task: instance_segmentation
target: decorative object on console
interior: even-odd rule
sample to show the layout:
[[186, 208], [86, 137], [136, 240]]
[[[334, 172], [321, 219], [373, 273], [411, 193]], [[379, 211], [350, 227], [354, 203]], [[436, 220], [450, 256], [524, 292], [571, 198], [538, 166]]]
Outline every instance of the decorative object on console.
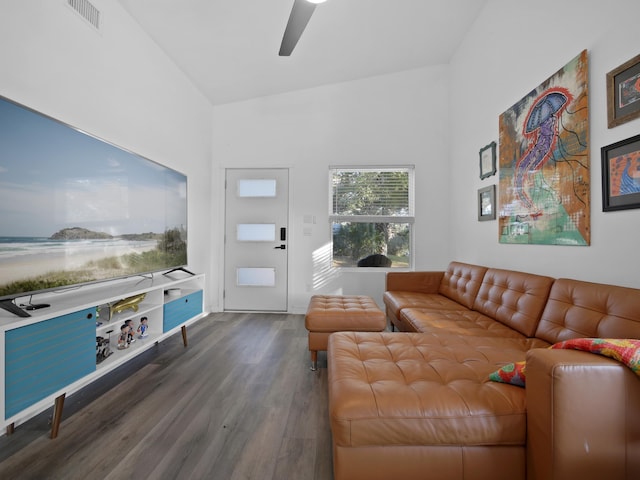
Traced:
[[148, 331], [147, 333], [148, 327], [148, 320], [146, 316], [140, 318], [140, 324], [137, 330], [140, 339], [145, 338], [148, 336]]
[[491, 142], [491, 143], [479, 150], [480, 179], [486, 178], [496, 174], [496, 142]]
[[113, 353], [109, 347], [110, 342], [109, 338], [105, 338], [101, 336], [96, 336], [96, 363], [99, 364], [107, 358]]
[[102, 315], [106, 316], [106, 320], [111, 320], [112, 316], [110, 312], [110, 306], [107, 302], [107, 304], [99, 305], [96, 308], [96, 318], [99, 319]]
[[130, 344], [135, 342], [134, 333], [133, 320], [129, 319], [125, 320], [125, 324], [128, 328], [127, 335], [127, 342]]
[[478, 221], [495, 220], [496, 216], [495, 209], [496, 202], [495, 201], [495, 185], [490, 185], [492, 186], [485, 187], [478, 190]]
[[179, 288], [170, 288], [165, 291], [165, 293], [166, 295], [172, 297], [177, 297], [181, 295], [181, 289]]
[[633, 58], [606, 74], [608, 128], [612, 128], [640, 117], [640, 54]]
[[602, 166], [602, 187], [603, 211], [610, 211], [640, 208], [640, 135], [627, 139], [601, 148]]
[[120, 313], [128, 309], [132, 309], [134, 312], [137, 312], [139, 307], [140, 302], [145, 298], [146, 294], [142, 292], [142, 294], [132, 296], [118, 301], [111, 305], [110, 310], [110, 320], [114, 313]]
[[499, 161], [500, 174], [499, 187], [499, 242], [506, 243], [560, 245], [590, 245], [590, 181], [588, 95], [588, 58], [585, 50], [500, 116]]
[[123, 324], [120, 329], [120, 335], [118, 339], [118, 349], [121, 350], [129, 348], [130, 344], [129, 340], [128, 342], [130, 328], [127, 324]]

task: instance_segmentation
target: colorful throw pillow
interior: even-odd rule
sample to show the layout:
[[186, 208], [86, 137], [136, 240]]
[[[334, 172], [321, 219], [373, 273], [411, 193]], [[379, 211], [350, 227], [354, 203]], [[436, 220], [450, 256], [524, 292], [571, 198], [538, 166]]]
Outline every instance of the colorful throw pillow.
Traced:
[[506, 365], [489, 375], [489, 380], [497, 382], [506, 383], [517, 386], [524, 387], [526, 379], [525, 371], [526, 361], [518, 361], [520, 362], [511, 363]]
[[[628, 367], [640, 377], [640, 340], [636, 339], [614, 339], [592, 338], [578, 338], [557, 343], [548, 348], [555, 349], [571, 349], [584, 351], [609, 357], [622, 363]], [[525, 370], [526, 364], [525, 360], [506, 365], [489, 375], [489, 380], [524, 387], [526, 380]]]
[[627, 366], [635, 373], [640, 376], [640, 340], [634, 339], [613, 339], [591, 338], [579, 338], [560, 342], [554, 345], [550, 348], [557, 349], [571, 349], [585, 351], [609, 357], [617, 360]]

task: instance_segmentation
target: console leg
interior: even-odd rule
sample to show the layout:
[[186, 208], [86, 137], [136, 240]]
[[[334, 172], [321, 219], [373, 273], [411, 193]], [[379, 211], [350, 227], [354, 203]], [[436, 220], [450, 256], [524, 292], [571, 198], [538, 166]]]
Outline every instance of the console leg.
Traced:
[[181, 328], [183, 343], [184, 347], [186, 347], [188, 346], [187, 333], [186, 326], [183, 325]]
[[65, 397], [66, 394], [62, 394], [55, 399], [54, 408], [53, 418], [52, 423], [51, 434], [50, 438], [54, 439], [57, 437], [61, 420]]
[[15, 425], [16, 424], [12, 423], [8, 425], [7, 424], [6, 430], [6, 434], [7, 436], [13, 434], [15, 430]]
[[316, 371], [317, 369], [317, 358], [318, 352], [316, 351], [311, 351], [311, 364], [312, 362], [311, 369], [312, 371]]

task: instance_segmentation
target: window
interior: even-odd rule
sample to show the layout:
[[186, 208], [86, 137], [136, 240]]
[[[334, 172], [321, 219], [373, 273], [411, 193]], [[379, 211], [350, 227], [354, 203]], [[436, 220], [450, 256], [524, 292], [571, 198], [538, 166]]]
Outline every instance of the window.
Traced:
[[397, 268], [411, 266], [412, 227], [414, 220], [414, 167], [372, 167], [330, 168], [330, 217], [332, 237], [332, 262], [335, 267], [377, 266]]

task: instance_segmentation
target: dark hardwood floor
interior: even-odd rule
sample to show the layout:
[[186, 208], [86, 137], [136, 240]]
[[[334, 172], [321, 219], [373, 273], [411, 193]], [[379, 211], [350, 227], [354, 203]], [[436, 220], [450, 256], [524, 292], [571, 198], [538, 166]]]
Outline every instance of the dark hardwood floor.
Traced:
[[17, 427], [13, 435], [0, 437], [0, 478], [7, 479], [268, 479], [332, 480], [331, 440], [328, 415], [326, 355], [321, 351], [318, 372], [311, 372], [304, 316], [254, 313], [221, 313], [210, 315], [188, 328], [189, 347], [185, 348], [179, 333], [100, 380], [66, 399], [63, 418], [58, 439], [49, 439], [48, 411]]

